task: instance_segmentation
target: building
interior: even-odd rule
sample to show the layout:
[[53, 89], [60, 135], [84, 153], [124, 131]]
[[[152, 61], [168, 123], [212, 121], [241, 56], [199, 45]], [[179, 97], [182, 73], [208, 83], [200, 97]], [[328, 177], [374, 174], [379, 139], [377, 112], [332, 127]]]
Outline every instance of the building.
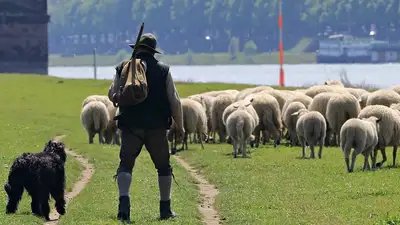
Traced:
[[50, 18], [47, 12], [47, 0], [0, 0], [0, 73], [23, 73], [48, 74], [48, 23]]
[[369, 39], [355, 39], [351, 36], [347, 35], [332, 35], [327, 39], [319, 41], [319, 48], [317, 52], [317, 63], [387, 63], [400, 62], [400, 44], [396, 44], [385, 41], [380, 41]]

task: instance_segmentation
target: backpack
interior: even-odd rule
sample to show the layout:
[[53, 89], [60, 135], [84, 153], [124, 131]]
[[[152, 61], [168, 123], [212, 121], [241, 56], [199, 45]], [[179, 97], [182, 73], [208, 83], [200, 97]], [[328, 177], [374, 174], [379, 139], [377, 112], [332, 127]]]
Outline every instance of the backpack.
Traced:
[[[136, 105], [142, 102], [147, 98], [148, 92], [148, 87], [146, 75], [144, 67], [142, 64], [140, 59], [133, 58], [133, 59], [126, 61], [122, 69], [120, 79], [119, 97], [118, 106], [129, 106]], [[131, 67], [133, 60], [136, 62]]]

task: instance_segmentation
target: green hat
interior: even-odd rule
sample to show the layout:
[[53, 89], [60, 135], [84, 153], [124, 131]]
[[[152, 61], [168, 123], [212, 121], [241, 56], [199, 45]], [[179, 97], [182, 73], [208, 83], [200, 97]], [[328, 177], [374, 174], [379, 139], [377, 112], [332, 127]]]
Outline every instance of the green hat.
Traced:
[[[138, 44], [138, 47], [144, 47], [153, 52], [157, 53], [162, 54], [162, 53], [156, 50], [157, 45], [157, 41], [155, 36], [153, 34], [149, 33], [146, 33], [141, 36], [141, 37]], [[135, 44], [130, 44], [128, 45], [132, 48], [135, 48]]]

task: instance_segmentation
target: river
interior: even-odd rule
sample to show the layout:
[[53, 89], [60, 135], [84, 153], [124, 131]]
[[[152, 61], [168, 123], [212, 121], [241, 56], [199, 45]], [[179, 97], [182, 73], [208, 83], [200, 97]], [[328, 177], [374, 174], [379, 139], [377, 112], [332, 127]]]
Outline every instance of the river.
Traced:
[[[400, 84], [400, 64], [304, 64], [299, 65], [284, 65], [285, 75], [285, 86], [297, 87], [306, 86], [314, 84], [321, 84], [328, 79], [340, 79], [340, 75], [345, 73], [352, 84], [366, 84], [381, 88], [389, 87], [396, 84]], [[214, 82], [237, 83], [261, 85], [279, 85], [279, 65], [216, 65], [214, 66], [171, 66], [171, 72], [175, 81], [198, 82]], [[56, 77], [82, 79], [89, 79], [94, 77], [93, 67], [49, 67], [49, 74]], [[115, 72], [114, 67], [97, 67], [97, 79], [112, 79]]]

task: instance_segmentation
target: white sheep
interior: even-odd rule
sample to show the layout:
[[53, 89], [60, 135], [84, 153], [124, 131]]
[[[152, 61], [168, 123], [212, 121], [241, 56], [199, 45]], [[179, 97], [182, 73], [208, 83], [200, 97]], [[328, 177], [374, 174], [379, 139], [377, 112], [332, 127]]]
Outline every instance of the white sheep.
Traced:
[[226, 126], [227, 134], [232, 138], [233, 144], [233, 154], [236, 159], [238, 150], [238, 144], [243, 156], [244, 159], [247, 155], [246, 146], [246, 142], [251, 136], [255, 128], [256, 124], [253, 116], [249, 113], [248, 113], [245, 105], [240, 105], [237, 110], [232, 113], [228, 116]]
[[230, 89], [228, 90], [221, 90], [215, 91], [205, 92], [201, 94], [204, 95], [208, 95], [206, 96], [216, 97], [222, 94], [229, 94], [233, 96], [236, 96], [239, 92], [238, 90]]
[[[282, 114], [284, 114], [288, 105], [292, 102], [293, 102], [297, 101], [302, 103], [308, 108], [312, 101], [312, 98], [302, 93], [298, 92], [297, 92], [286, 101], [282, 109]], [[329, 87], [328, 85], [327, 87]]]
[[337, 80], [328, 80], [324, 82], [324, 85], [335, 86], [337, 86], [344, 87], [343, 83], [341, 81]]
[[282, 119], [281, 112], [278, 101], [272, 96], [267, 94], [254, 94], [247, 97], [246, 99], [249, 100], [257, 113], [259, 118], [259, 123], [257, 127], [256, 125], [255, 132], [255, 144], [257, 148], [259, 146], [260, 136], [260, 132], [265, 130], [273, 137], [274, 141], [274, 147], [276, 148], [280, 141], [283, 126], [282, 123]]
[[392, 109], [388, 107], [381, 105], [370, 105], [362, 109], [357, 118], [366, 118], [374, 116], [381, 119], [379, 126], [378, 139], [378, 144], [376, 148], [381, 150], [382, 156], [382, 161], [376, 164], [377, 167], [381, 167], [387, 159], [385, 149], [386, 146], [393, 146], [393, 166], [395, 166], [396, 162], [397, 149], [400, 142], [400, 118], [399, 113]]
[[305, 158], [305, 147], [307, 142], [310, 147], [311, 153], [309, 158], [315, 158], [314, 147], [315, 145], [319, 144], [319, 149], [318, 156], [321, 160], [322, 156], [322, 151], [326, 134], [326, 124], [325, 119], [322, 114], [316, 111], [309, 111], [306, 109], [302, 109], [297, 112], [293, 113], [292, 116], [297, 116], [298, 118], [296, 126], [296, 132], [298, 136], [299, 141], [302, 146], [302, 157]]
[[211, 110], [213, 102], [215, 98], [216, 97], [214, 97], [210, 95], [201, 94], [197, 94], [195, 95], [191, 95], [186, 98], [194, 100], [202, 104], [203, 107], [205, 108], [207, 117], [207, 131], [208, 129], [207, 140], [206, 140], [208, 143], [210, 136], [211, 138], [212, 126], [212, 115]]
[[104, 143], [104, 131], [106, 130], [109, 120], [109, 115], [106, 107], [105, 104], [99, 101], [90, 101], [89, 103], [85, 104], [81, 111], [80, 119], [83, 126], [87, 132], [89, 137], [89, 144], [93, 144], [93, 139], [96, 134], [98, 134], [99, 139], [99, 143], [102, 144]]
[[305, 105], [303, 103], [296, 101], [295, 102], [291, 102], [287, 107], [287, 108], [284, 115], [283, 113], [283, 122], [287, 129], [291, 145], [293, 146], [297, 144], [298, 142], [296, 130], [296, 126], [298, 117], [296, 117], [292, 116], [292, 114], [301, 110], [302, 109], [306, 109]]
[[[183, 141], [183, 145], [180, 150], [188, 149], [187, 139], [189, 134], [193, 134], [197, 135], [202, 149], [204, 149], [204, 146], [202, 142], [203, 138], [207, 133], [207, 118], [205, 110], [201, 104], [196, 101], [187, 98], [183, 98], [181, 101], [182, 106], [183, 118], [185, 133]], [[167, 136], [170, 142], [174, 142], [175, 133], [176, 129], [176, 124], [173, 122]], [[177, 141], [175, 144], [174, 148], [176, 148]]]
[[[340, 145], [344, 153], [345, 162], [349, 173], [353, 172], [356, 156], [361, 153], [364, 155], [364, 163], [363, 170], [370, 170], [370, 167], [368, 158], [372, 154], [372, 163], [372, 167], [375, 168], [376, 159], [376, 155], [373, 151], [378, 143], [379, 119], [375, 117], [371, 117], [362, 119], [354, 118], [347, 120], [343, 125], [340, 131], [340, 138], [341, 142]], [[351, 166], [349, 160], [350, 152], [353, 147]]]
[[235, 101], [235, 97], [229, 94], [221, 94], [215, 98], [212, 104], [211, 110], [212, 126], [212, 131], [215, 132], [213, 138], [214, 142], [215, 140], [215, 133], [218, 133], [220, 143], [224, 143], [226, 139], [226, 131], [225, 126], [222, 120], [222, 116], [225, 109]]
[[367, 106], [370, 105], [383, 105], [389, 107], [390, 107], [391, 104], [400, 103], [400, 95], [394, 91], [390, 89], [381, 89], [371, 93], [368, 97], [366, 104]]
[[340, 86], [322, 85], [314, 85], [316, 86], [312, 86], [306, 90], [305, 94], [310, 97], [312, 98], [318, 94], [320, 93], [327, 92], [335, 92], [342, 93], [347, 91], [342, 87]]
[[365, 108], [367, 106], [367, 102], [368, 98], [371, 93], [367, 92], [369, 93], [362, 94], [359, 100], [359, 102], [361, 109]]
[[340, 131], [341, 127], [347, 120], [352, 118], [356, 118], [361, 110], [359, 102], [354, 96], [349, 93], [344, 93], [331, 97], [328, 102], [325, 116], [328, 123], [329, 128], [328, 128], [335, 138], [334, 137], [335, 142], [333, 143], [339, 145], [340, 141]]

